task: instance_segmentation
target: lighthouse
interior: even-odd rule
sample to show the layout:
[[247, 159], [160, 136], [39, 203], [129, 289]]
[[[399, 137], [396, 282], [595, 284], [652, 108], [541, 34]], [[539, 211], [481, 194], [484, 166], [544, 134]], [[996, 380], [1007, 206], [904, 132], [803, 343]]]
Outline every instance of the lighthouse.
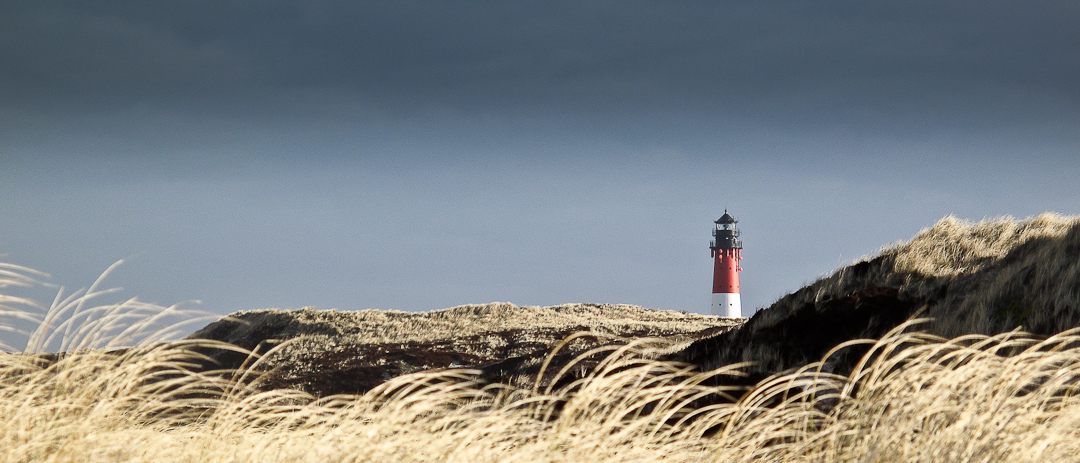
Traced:
[[739, 278], [742, 244], [739, 238], [740, 232], [736, 226], [737, 220], [725, 211], [724, 215], [715, 221], [715, 227], [710, 247], [712, 256], [714, 260], [714, 270], [711, 311], [713, 315], [724, 317], [742, 317]]

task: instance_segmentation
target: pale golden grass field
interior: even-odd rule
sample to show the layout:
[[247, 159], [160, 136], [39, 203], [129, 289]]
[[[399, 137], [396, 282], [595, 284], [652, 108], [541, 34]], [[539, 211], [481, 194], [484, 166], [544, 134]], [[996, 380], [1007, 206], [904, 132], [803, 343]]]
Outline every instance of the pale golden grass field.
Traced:
[[[190, 373], [192, 341], [160, 342], [188, 329], [170, 320], [184, 311], [132, 301], [94, 306], [92, 299], [102, 296], [96, 288], [39, 308], [32, 300], [6, 295], [40, 276], [26, 268], [0, 266], [0, 310], [13, 329], [26, 329], [31, 350], [61, 345], [67, 353], [52, 363], [22, 352], [0, 355], [0, 461], [96, 462], [131, 461], [178, 462], [370, 461], [495, 462], [597, 461], [928, 462], [1022, 462], [1077, 461], [1080, 450], [1080, 336], [1070, 331], [1043, 340], [1016, 331], [994, 336], [974, 335], [949, 339], [918, 333], [919, 324], [904, 326], [878, 341], [863, 363], [847, 378], [817, 373], [817, 364], [767, 379], [735, 403], [702, 402], [725, 391], [706, 385], [710, 375], [737, 374], [737, 365], [706, 373], [636, 355], [654, 343], [646, 338], [624, 347], [588, 376], [559, 390], [526, 390], [478, 385], [468, 369], [399, 376], [361, 397], [338, 396], [317, 400], [294, 391], [255, 392], [243, 370], [227, 377]], [[916, 259], [906, 264], [939, 272], [966, 265], [992, 265], [992, 261], [964, 261], [978, 254], [934, 241], [922, 265]], [[976, 226], [948, 219], [934, 228], [957, 227], [953, 242]], [[104, 350], [122, 345], [141, 345], [118, 355]], [[913, 240], [882, 251], [915, 247], [925, 232]]]

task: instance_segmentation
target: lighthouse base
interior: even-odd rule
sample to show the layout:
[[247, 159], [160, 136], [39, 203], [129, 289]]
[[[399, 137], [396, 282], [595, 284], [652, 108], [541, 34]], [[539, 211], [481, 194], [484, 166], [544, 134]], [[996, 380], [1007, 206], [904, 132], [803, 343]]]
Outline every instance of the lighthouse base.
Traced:
[[711, 313], [716, 316], [732, 318], [742, 318], [740, 293], [713, 293], [712, 298]]

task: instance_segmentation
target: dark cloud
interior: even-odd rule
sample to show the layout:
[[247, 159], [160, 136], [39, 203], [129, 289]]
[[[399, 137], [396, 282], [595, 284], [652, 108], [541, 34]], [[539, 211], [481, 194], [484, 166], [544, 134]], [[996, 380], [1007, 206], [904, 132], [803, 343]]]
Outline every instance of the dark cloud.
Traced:
[[9, 106], [90, 110], [148, 104], [169, 107], [245, 112], [322, 110], [343, 106], [346, 112], [456, 111], [631, 116], [672, 113], [796, 122], [929, 120], [936, 124], [967, 116], [994, 124], [1074, 119], [1080, 104], [1079, 5], [1070, 1], [1028, 3], [1002, 2], [727, 1], [635, 2], [590, 1], [394, 2], [324, 1], [304, 2], [212, 1], [12, 2], [1, 7], [0, 101]]
[[114, 283], [145, 300], [169, 303], [195, 298], [217, 314], [269, 306], [428, 309], [503, 299], [522, 304], [625, 302], [660, 308], [707, 311], [710, 271], [707, 230], [727, 206], [743, 222], [746, 261], [743, 284], [745, 308], [760, 307], [843, 263], [912, 234], [948, 213], [971, 219], [1009, 214], [1021, 217], [1049, 210], [1077, 214], [1080, 129], [1080, 5], [1075, 0], [1030, 2], [886, 1], [487, 1], [483, 2], [206, 0], [54, 1], [4, 0], [0, 7], [0, 259], [50, 272], [57, 283], [84, 287], [117, 258], [132, 258]]

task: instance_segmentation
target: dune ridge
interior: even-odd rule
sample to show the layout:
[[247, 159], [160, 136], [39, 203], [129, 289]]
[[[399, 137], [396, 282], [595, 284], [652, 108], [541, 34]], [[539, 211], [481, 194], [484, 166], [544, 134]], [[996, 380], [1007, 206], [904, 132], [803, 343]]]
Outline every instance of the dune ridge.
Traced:
[[[1017, 330], [1048, 336], [1080, 326], [1080, 217], [1046, 213], [1020, 221], [1009, 217], [970, 222], [947, 216], [909, 240], [884, 247], [876, 254], [842, 268], [782, 298], [747, 321], [740, 329], [696, 342], [674, 358], [710, 369], [733, 363], [749, 362], [751, 377], [757, 379], [816, 360], [842, 342], [858, 339], [877, 339], [901, 323], [915, 316], [926, 319], [917, 329], [947, 338], [973, 334], [992, 335]], [[860, 358], [864, 348], [838, 354], [828, 366], [834, 371], [844, 373]]]
[[[523, 308], [504, 303], [464, 306], [426, 313], [256, 310], [213, 322], [188, 339], [168, 341], [177, 332], [153, 312], [175, 318], [177, 309], [139, 302], [90, 303], [108, 291], [80, 291], [49, 306], [7, 293], [30, 284], [41, 274], [18, 266], [0, 265], [0, 316], [41, 324], [26, 334], [76, 348], [57, 354], [0, 352], [0, 460], [36, 462], [443, 461], [779, 462], [834, 461], [1034, 462], [1071, 461], [1080, 451], [1080, 337], [1076, 310], [1080, 240], [1078, 218], [1046, 215], [1030, 219], [965, 222], [949, 217], [901, 243], [837, 271], [780, 300], [743, 323], [621, 305], [578, 304], [544, 308]], [[304, 353], [336, 353], [338, 362], [357, 357], [339, 346], [351, 344], [375, 353], [370, 359], [476, 355], [475, 367], [453, 362], [427, 370], [413, 358], [414, 371], [379, 379], [362, 394], [324, 395], [309, 391], [303, 375], [290, 377], [274, 366], [275, 358], [302, 363]], [[498, 351], [526, 332], [538, 340], [523, 356], [486, 363], [482, 353]], [[363, 375], [332, 362], [313, 366], [306, 374], [332, 383]], [[245, 359], [238, 368], [209, 369], [222, 351]], [[518, 384], [500, 368], [536, 378]], [[255, 346], [256, 351], [208, 337], [225, 337]], [[749, 356], [756, 363], [726, 363]], [[80, 324], [63, 323], [63, 313]]]

